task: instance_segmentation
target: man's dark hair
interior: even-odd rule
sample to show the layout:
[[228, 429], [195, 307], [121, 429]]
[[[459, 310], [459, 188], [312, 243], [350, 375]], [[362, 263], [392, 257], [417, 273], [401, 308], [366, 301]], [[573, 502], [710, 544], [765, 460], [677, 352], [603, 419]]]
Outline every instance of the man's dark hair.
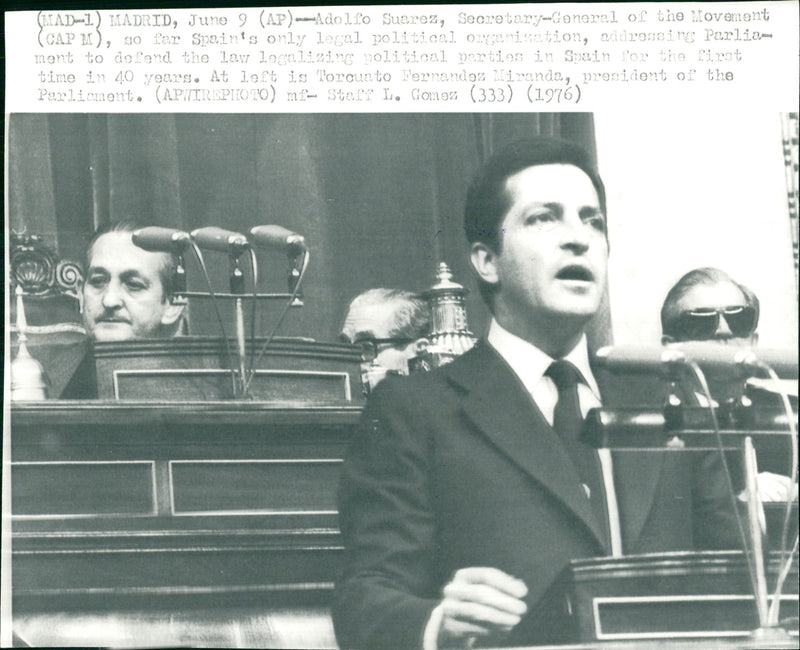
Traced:
[[[501, 248], [500, 228], [504, 217], [510, 206], [510, 197], [506, 188], [506, 179], [529, 167], [554, 164], [565, 164], [577, 167], [587, 174], [596, 189], [602, 213], [606, 215], [606, 201], [604, 185], [588, 153], [580, 146], [568, 140], [550, 137], [534, 137], [513, 142], [494, 153], [475, 173], [467, 193], [464, 220], [465, 233], [469, 243], [481, 242], [495, 252], [499, 252]], [[494, 287], [479, 280], [479, 288], [484, 299], [489, 304]]]
[[[103, 235], [116, 232], [132, 233], [146, 225], [131, 219], [124, 219], [118, 221], [106, 223], [98, 228], [94, 233], [86, 249], [84, 264], [84, 273], [88, 272], [91, 261], [92, 250], [97, 240]], [[175, 277], [178, 264], [178, 257], [171, 253], [162, 253], [163, 262], [159, 271], [159, 277], [161, 281], [164, 293], [163, 300], [169, 299], [175, 291]]]
[[755, 322], [757, 327], [760, 305], [757, 296], [747, 287], [737, 282], [727, 273], [719, 269], [711, 267], [702, 267], [685, 273], [668, 292], [663, 303], [660, 316], [663, 335], [676, 337], [680, 334], [676, 330], [679, 321], [680, 313], [678, 306], [678, 301], [694, 287], [700, 285], [714, 285], [722, 283], [730, 283], [737, 287], [742, 293], [748, 306], [755, 309]]

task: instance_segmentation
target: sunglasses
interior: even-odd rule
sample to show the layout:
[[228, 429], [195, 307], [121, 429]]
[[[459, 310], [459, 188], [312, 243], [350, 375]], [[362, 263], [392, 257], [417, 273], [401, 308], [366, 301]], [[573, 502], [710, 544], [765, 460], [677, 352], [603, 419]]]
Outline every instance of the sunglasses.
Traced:
[[746, 338], [752, 335], [756, 329], [758, 317], [756, 310], [749, 306], [732, 306], [721, 309], [704, 308], [688, 310], [681, 312], [673, 327], [673, 337], [678, 341], [700, 341], [713, 339], [719, 327], [720, 317], [724, 318], [732, 335], [738, 338]]
[[379, 352], [390, 347], [400, 348], [414, 341], [416, 339], [405, 337], [393, 337], [389, 338], [368, 338], [357, 340], [353, 343], [361, 347], [361, 357], [363, 362], [370, 362], [376, 359]]

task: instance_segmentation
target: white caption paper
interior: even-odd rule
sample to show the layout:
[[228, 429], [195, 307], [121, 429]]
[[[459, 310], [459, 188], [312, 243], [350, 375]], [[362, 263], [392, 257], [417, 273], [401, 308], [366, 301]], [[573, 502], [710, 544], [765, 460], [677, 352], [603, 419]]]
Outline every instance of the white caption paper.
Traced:
[[773, 103], [790, 110], [796, 102], [798, 24], [796, 2], [628, 3], [325, 7], [7, 12], [7, 111], [189, 112], [319, 112], [595, 110], [620, 101], [659, 105], [689, 101], [726, 105], [738, 101]]

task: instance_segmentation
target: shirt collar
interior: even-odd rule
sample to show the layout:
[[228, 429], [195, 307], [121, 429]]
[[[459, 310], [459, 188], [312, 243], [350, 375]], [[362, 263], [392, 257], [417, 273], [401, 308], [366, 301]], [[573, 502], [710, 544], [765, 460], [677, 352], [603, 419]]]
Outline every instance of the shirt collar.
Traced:
[[[488, 342], [500, 355], [518, 376], [530, 393], [540, 381], [554, 359], [532, 344], [506, 330], [493, 317], [487, 338]], [[589, 363], [587, 339], [584, 333], [577, 344], [564, 358], [572, 363], [580, 372], [585, 382], [599, 401], [600, 393]]]

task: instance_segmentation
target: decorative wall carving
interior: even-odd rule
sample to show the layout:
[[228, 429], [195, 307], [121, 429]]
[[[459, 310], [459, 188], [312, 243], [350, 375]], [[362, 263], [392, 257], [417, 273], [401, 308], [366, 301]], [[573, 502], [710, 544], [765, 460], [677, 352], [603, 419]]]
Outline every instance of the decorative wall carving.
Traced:
[[25, 295], [42, 297], [63, 294], [68, 294], [76, 298], [82, 279], [81, 266], [69, 260], [59, 260], [53, 249], [46, 244], [40, 236], [12, 231], [10, 239], [11, 246], [10, 261], [10, 280], [12, 288], [21, 287]]
[[798, 156], [798, 147], [800, 119], [798, 113], [783, 113], [782, 118], [782, 140], [787, 189], [788, 210], [790, 219], [793, 248], [794, 265], [796, 277], [796, 288], [800, 287], [799, 255], [798, 242], [798, 175], [799, 171]]

